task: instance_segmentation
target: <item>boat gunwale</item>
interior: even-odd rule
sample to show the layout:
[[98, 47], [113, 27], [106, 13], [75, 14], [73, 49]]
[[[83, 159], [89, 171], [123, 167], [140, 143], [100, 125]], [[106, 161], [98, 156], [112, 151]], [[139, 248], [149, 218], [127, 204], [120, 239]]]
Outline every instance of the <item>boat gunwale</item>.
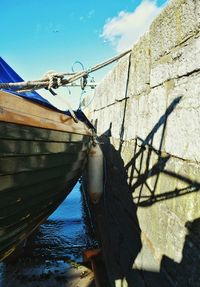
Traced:
[[72, 117], [60, 112], [38, 104], [32, 101], [10, 93], [9, 92], [0, 90], [0, 121], [10, 123], [21, 125], [28, 126], [57, 131], [66, 132], [72, 134], [79, 134], [89, 136], [93, 135], [92, 129], [89, 128], [84, 122], [78, 121], [78, 123], [75, 123]]

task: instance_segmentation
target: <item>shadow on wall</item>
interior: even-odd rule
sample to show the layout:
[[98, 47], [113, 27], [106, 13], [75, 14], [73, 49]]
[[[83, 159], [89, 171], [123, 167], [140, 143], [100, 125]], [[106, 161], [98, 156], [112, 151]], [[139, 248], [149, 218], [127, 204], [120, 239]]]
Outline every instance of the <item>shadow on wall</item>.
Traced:
[[104, 197], [99, 207], [100, 229], [102, 236], [102, 242], [104, 246], [104, 254], [106, 258], [106, 264], [109, 275], [111, 286], [115, 286], [115, 281], [125, 278], [133, 277], [133, 282], [138, 281], [139, 284], [141, 280], [137, 270], [133, 273], [132, 266], [135, 260], [142, 247], [141, 238], [141, 233], [136, 213], [136, 207], [132, 199], [127, 182], [126, 170], [125, 172], [123, 161], [120, 155], [109, 142], [109, 138], [103, 135], [99, 140], [104, 142], [103, 149], [106, 156], [106, 183]]
[[[162, 155], [162, 149], [168, 118], [180, 101], [182, 97], [177, 97], [170, 105], [167, 109], [165, 114], [162, 116], [145, 139], [137, 138], [135, 142], [134, 153], [133, 157], [130, 161], [125, 167], [127, 173], [130, 175], [128, 180], [130, 189], [133, 194], [139, 189], [136, 196], [133, 195], [134, 201], [137, 201], [137, 206], [147, 207], [159, 201], [161, 201], [175, 197], [182, 196], [188, 193], [200, 191], [200, 183], [192, 180], [187, 177], [181, 175], [169, 170], [165, 168], [167, 163], [171, 157], [169, 154]], [[166, 192], [162, 193], [156, 194], [157, 185], [161, 174], [163, 174], [167, 176], [184, 182], [187, 186], [181, 189], [175, 188]], [[156, 133], [162, 127], [162, 134], [160, 142], [159, 149], [156, 151], [153, 147], [153, 143], [154, 137]], [[153, 188], [149, 186], [147, 180], [155, 176]], [[151, 157], [156, 157], [156, 161], [154, 165], [150, 168]], [[149, 191], [149, 195], [142, 195], [144, 187]]]
[[[167, 257], [163, 256], [160, 267], [160, 272], [153, 272], [146, 270], [140, 270], [133, 268], [135, 260], [142, 248], [141, 232], [137, 216], [137, 207], [148, 207], [158, 202], [200, 191], [200, 183], [189, 179], [189, 178], [166, 169], [166, 165], [170, 159], [170, 155], [163, 155], [161, 151], [162, 149], [168, 118], [180, 101], [182, 97], [178, 97], [170, 104], [165, 113], [158, 121], [145, 139], [136, 138], [132, 159], [125, 166], [122, 157], [122, 153], [124, 149], [123, 140], [120, 141], [120, 145], [117, 151], [110, 142], [112, 123], [110, 125], [110, 129], [100, 137], [100, 141], [104, 143], [102, 147], [106, 160], [106, 180], [104, 197], [99, 208], [100, 228], [103, 235], [102, 240], [111, 286], [117, 286], [141, 287], [145, 286], [152, 287], [163, 286], [200, 287], [200, 260], [199, 256], [200, 242], [200, 219], [198, 218], [191, 222], [187, 222], [188, 234], [185, 239], [182, 262], [178, 263]], [[169, 177], [174, 178], [184, 183], [187, 187], [173, 189], [162, 193], [161, 189], [157, 195], [159, 178], [163, 173]], [[162, 134], [158, 151], [153, 148], [153, 143], [154, 137], [159, 129], [162, 129]], [[121, 128], [121, 136], [124, 132], [124, 123], [126, 112], [124, 109], [124, 116]], [[149, 186], [148, 179], [154, 177], [154, 181], [153, 188]], [[151, 165], [151, 157], [154, 156], [154, 166]]]
[[192, 287], [200, 287], [200, 260], [199, 256], [200, 246], [200, 217], [191, 222], [186, 222], [185, 226], [186, 226], [188, 232], [186, 236], [182, 252], [182, 259], [180, 263], [176, 263], [171, 259], [166, 256], [162, 256], [161, 267], [161, 272], [167, 270], [167, 272], [171, 278], [175, 278], [174, 283], [175, 286]]

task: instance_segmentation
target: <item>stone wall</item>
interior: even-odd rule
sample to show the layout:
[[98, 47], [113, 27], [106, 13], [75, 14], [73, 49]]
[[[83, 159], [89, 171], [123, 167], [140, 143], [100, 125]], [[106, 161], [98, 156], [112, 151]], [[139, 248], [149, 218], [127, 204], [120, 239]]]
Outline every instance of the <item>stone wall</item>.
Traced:
[[[97, 88], [95, 98], [90, 106], [88, 111], [89, 117], [97, 127], [98, 134], [104, 143], [103, 147], [107, 167], [106, 184], [101, 223], [103, 248], [110, 280], [111, 286], [165, 286], [164, 283], [174, 286], [200, 286], [200, 192], [200, 43], [200, 0], [176, 0], [171, 2], [155, 20], [150, 27], [149, 32], [145, 34], [133, 48], [131, 55], [124, 57], [104, 79]], [[133, 222], [129, 220], [132, 211], [135, 215]], [[132, 231], [135, 235], [135, 239], [129, 237]], [[134, 246], [137, 242], [138, 248]], [[135, 249], [134, 254], [130, 256]]]

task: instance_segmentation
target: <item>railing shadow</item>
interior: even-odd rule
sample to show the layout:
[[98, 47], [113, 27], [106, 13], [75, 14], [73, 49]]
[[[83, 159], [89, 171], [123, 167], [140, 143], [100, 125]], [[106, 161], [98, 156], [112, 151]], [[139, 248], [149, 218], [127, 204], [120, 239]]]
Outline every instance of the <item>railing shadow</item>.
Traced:
[[[143, 207], [147, 207], [158, 202], [176, 197], [185, 195], [189, 193], [196, 192], [200, 191], [200, 182], [198, 182], [180, 174], [178, 174], [166, 168], [168, 161], [173, 157], [170, 155], [162, 152], [164, 137], [165, 135], [168, 117], [169, 117], [179, 103], [182, 97], [177, 97], [169, 106], [166, 111], [164, 115], [162, 115], [156, 124], [151, 131], [144, 140], [138, 137], [135, 139], [134, 153], [133, 157], [128, 163], [125, 167], [127, 174], [130, 175], [128, 179], [130, 191], [133, 195], [133, 198], [137, 205]], [[161, 174], [178, 180], [188, 185], [187, 186], [179, 189], [175, 187], [175, 189], [164, 192], [160, 189], [158, 194], [156, 194], [157, 187], [159, 179]], [[153, 146], [154, 136], [161, 127], [162, 129], [162, 133], [159, 145], [159, 149], [157, 151]], [[148, 179], [153, 178], [154, 176], [154, 185], [150, 187], [148, 183]], [[150, 166], [152, 156], [156, 157], [156, 161], [153, 166]], [[142, 195], [144, 187], [149, 191], [149, 195]], [[134, 194], [137, 189], [137, 195]], [[139, 168], [136, 166], [139, 165]]]

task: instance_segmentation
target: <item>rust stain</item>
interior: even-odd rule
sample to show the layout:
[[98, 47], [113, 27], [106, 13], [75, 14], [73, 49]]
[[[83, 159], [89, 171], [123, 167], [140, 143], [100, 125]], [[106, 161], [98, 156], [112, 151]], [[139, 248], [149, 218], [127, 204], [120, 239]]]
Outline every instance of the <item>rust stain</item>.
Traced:
[[149, 249], [149, 251], [150, 249], [155, 256], [156, 253], [152, 243], [149, 239], [144, 232], [142, 232], [141, 237], [142, 237], [142, 241], [145, 241], [147, 246]]
[[100, 254], [101, 250], [100, 248], [95, 248], [97, 249], [89, 249], [84, 251], [83, 254], [83, 258], [84, 262], [89, 262], [87, 261], [91, 260], [91, 258], [96, 256]]

